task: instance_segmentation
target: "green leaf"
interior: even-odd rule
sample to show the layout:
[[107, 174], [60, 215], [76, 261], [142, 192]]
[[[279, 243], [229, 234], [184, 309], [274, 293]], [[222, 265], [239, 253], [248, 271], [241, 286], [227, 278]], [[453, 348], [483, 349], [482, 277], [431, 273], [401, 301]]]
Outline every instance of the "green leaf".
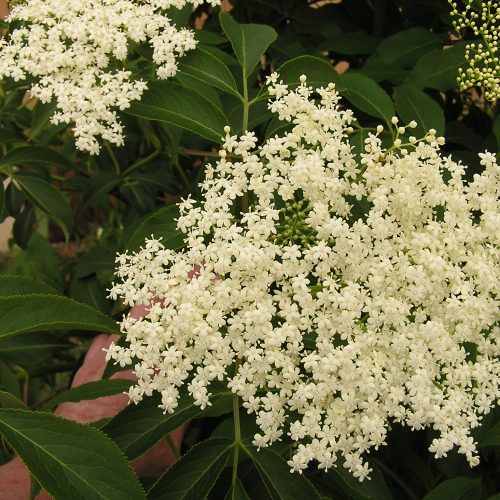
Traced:
[[314, 56], [304, 55], [285, 62], [278, 70], [279, 78], [292, 89], [297, 87], [300, 83], [300, 75], [307, 75], [307, 85], [314, 87], [325, 87], [330, 83], [337, 83], [340, 77], [330, 63], [323, 59]]
[[440, 49], [429, 52], [420, 58], [413, 69], [408, 76], [406, 82], [414, 87], [426, 88], [426, 87], [444, 91], [457, 88], [458, 69], [465, 63], [465, 42], [460, 42], [449, 49]]
[[8, 166], [17, 165], [43, 165], [52, 166], [54, 165], [66, 168], [73, 168], [71, 162], [55, 151], [49, 148], [40, 146], [25, 146], [11, 150], [0, 159], [0, 165]]
[[317, 54], [326, 51], [332, 51], [337, 53], [349, 55], [366, 54], [371, 54], [376, 48], [379, 43], [380, 39], [369, 34], [364, 31], [358, 31], [360, 30], [354, 32], [338, 33], [324, 41], [317, 50]]
[[365, 128], [363, 128], [358, 131], [354, 133], [349, 136], [349, 142], [353, 148], [353, 152], [356, 157], [358, 161], [360, 161], [362, 152], [364, 153], [365, 140], [368, 136], [369, 130]]
[[432, 50], [439, 48], [441, 44], [441, 37], [422, 27], [418, 26], [405, 30], [399, 32], [384, 39], [377, 47], [372, 64], [376, 65], [380, 62], [401, 68], [412, 67], [419, 58]]
[[228, 123], [227, 119], [221, 110], [210, 101], [197, 92], [183, 87], [173, 82], [161, 81], [150, 81], [140, 101], [135, 101], [127, 111], [128, 114], [150, 120], [165, 122], [193, 132], [216, 143], [220, 143], [224, 133], [224, 128]]
[[73, 212], [67, 201], [60, 191], [44, 180], [30, 175], [14, 175], [15, 179], [27, 197], [39, 208], [58, 224], [66, 233], [73, 226]]
[[70, 285], [69, 296], [78, 302], [84, 303], [105, 314], [111, 314], [111, 303], [107, 296], [107, 292], [104, 286], [102, 286], [98, 278], [95, 274], [94, 274], [81, 278], [74, 277]]
[[[0, 362], [0, 385], [3, 389], [17, 397], [21, 399], [21, 391], [19, 381], [17, 376], [7, 364]], [[2, 348], [4, 346], [0, 346], [0, 354], [4, 358], [4, 352]]]
[[89, 178], [85, 191], [84, 197], [86, 206], [93, 205], [110, 192], [114, 188], [123, 182], [123, 178], [114, 172], [108, 171], [104, 171], [96, 174]]
[[393, 96], [397, 112], [406, 125], [414, 119], [417, 123], [417, 128], [408, 131], [417, 137], [422, 137], [432, 128], [436, 129], [438, 137], [444, 135], [445, 129], [445, 117], [442, 108], [430, 97], [422, 91], [409, 85], [404, 85], [395, 88]]
[[9, 129], [4, 127], [0, 127], [0, 144], [5, 144], [19, 142], [23, 142], [16, 134]]
[[218, 58], [210, 52], [199, 47], [196, 50], [190, 51], [181, 61], [178, 68], [178, 71], [198, 79], [213, 86], [238, 97], [240, 97], [234, 77], [227, 66]]
[[54, 397], [49, 402], [49, 406], [53, 407], [64, 402], [76, 402], [84, 400], [90, 400], [122, 393], [127, 392], [130, 387], [134, 382], [130, 380], [118, 379], [109, 379], [107, 380], [101, 380], [90, 382], [71, 388], [60, 393]]
[[481, 483], [480, 478], [460, 477], [456, 477], [456, 478], [445, 480], [436, 487], [428, 494], [424, 498], [424, 500], [442, 500], [446, 499], [461, 500], [476, 500], [481, 498]]
[[23, 249], [26, 249], [33, 234], [35, 229], [36, 219], [36, 215], [33, 206], [26, 206], [16, 218], [13, 225], [12, 231], [12, 235], [16, 244]]
[[[0, 338], [0, 357], [11, 363], [19, 365], [28, 370], [34, 367], [39, 366], [52, 357], [54, 352], [72, 348], [75, 345], [68, 342], [60, 341], [55, 334], [47, 332], [32, 332], [21, 336], [7, 337]], [[0, 374], [1, 385], [6, 385]]]
[[[155, 445], [157, 441], [183, 424], [203, 413], [199, 407], [195, 405], [192, 397], [186, 391], [181, 393], [177, 408], [173, 414], [165, 414], [158, 406], [161, 401], [159, 396], [148, 397], [136, 405], [130, 405], [110, 421], [103, 430], [124, 452], [130, 460], [139, 456]], [[224, 398], [230, 398], [231, 394], [225, 387], [219, 385], [209, 391], [213, 394], [210, 399], [213, 405]]]
[[267, 139], [276, 135], [280, 136], [285, 133], [291, 130], [294, 126], [294, 124], [289, 122], [285, 120], [280, 120], [278, 116], [274, 116], [269, 123], [266, 129], [265, 134], [265, 138]]
[[13, 449], [17, 452], [41, 486], [52, 496], [61, 500], [87, 500], [91, 498], [100, 498], [108, 500], [122, 500], [126, 499], [137, 500], [147, 498], [129, 465], [117, 447], [97, 429], [66, 420], [47, 413], [31, 412], [15, 409], [0, 409], [0, 432]]
[[225, 500], [250, 500], [250, 496], [247, 493], [243, 485], [237, 477], [236, 480], [232, 485], [230, 489], [225, 497]]
[[0, 337], [17, 335], [29, 332], [38, 331], [62, 329], [66, 330], [75, 329], [108, 333], [119, 334], [119, 330], [114, 320], [85, 304], [79, 303], [66, 297], [54, 295], [28, 294], [20, 296], [0, 297]]
[[247, 78], [258, 63], [261, 56], [276, 39], [277, 35], [276, 31], [269, 26], [258, 24], [239, 24], [229, 13], [221, 12], [219, 18], [223, 30], [230, 42], [243, 70], [244, 78]]
[[80, 258], [75, 271], [75, 277], [80, 279], [91, 275], [95, 273], [113, 271], [115, 262], [115, 253], [109, 248], [102, 246], [97, 246], [90, 249], [87, 253], [80, 257]]
[[0, 388], [0, 407], [5, 408], [9, 408], [28, 409], [25, 403], [11, 393]]
[[176, 220], [179, 216], [179, 210], [177, 205], [170, 205], [159, 210], [146, 218], [136, 229], [129, 240], [126, 245], [126, 249], [130, 251], [137, 251], [145, 242], [146, 238], [150, 238], [152, 235], [156, 238], [160, 238], [165, 247], [172, 250], [178, 250], [184, 246], [184, 234], [177, 229], [177, 224]]
[[383, 119], [389, 124], [391, 119], [395, 113], [394, 105], [391, 99], [384, 89], [373, 80], [363, 75], [359, 74], [346, 73], [339, 76], [340, 83], [338, 89], [341, 95], [347, 99], [356, 107], [362, 111], [372, 116]]
[[31, 127], [29, 134], [30, 138], [32, 139], [38, 135], [43, 129], [46, 125], [53, 114], [56, 108], [56, 99], [49, 103], [43, 103], [40, 101], [38, 101], [33, 111]]
[[0, 297], [12, 296], [15, 295], [38, 294], [57, 294], [55, 289], [45, 283], [26, 276], [6, 275], [0, 275]]
[[500, 422], [497, 422], [493, 427], [489, 429], [485, 432], [481, 434], [479, 441], [479, 446], [482, 447], [496, 446], [500, 446]]
[[36, 231], [32, 236], [25, 250], [19, 252], [12, 263], [6, 271], [12, 274], [19, 274], [31, 276], [47, 283], [58, 290], [63, 288], [64, 281], [61, 266], [55, 254], [53, 246], [42, 236]]
[[214, 485], [225, 466], [231, 453], [233, 445], [232, 441], [217, 438], [204, 441], [194, 446], [166, 471], [148, 492], [148, 499], [155, 500], [207, 499], [208, 494]]
[[296, 499], [298, 500], [305, 499], [312, 500], [321, 498], [310, 482], [304, 475], [290, 472], [290, 467], [285, 460], [273, 452], [265, 448], [258, 450], [252, 446], [243, 446], [243, 449], [254, 463], [272, 498], [288, 500]]

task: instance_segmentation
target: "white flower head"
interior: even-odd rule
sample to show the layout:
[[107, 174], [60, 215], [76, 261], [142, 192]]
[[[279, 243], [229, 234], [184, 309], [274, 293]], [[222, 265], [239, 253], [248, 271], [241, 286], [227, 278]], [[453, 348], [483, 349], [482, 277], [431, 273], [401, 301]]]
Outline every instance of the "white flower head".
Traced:
[[143, 319], [124, 318], [122, 328], [128, 346], [109, 348], [108, 358], [120, 363], [134, 358], [139, 383], [130, 393], [135, 402], [153, 391], [162, 394], [162, 409], [174, 412], [183, 384], [201, 408], [210, 404], [210, 383], [220, 379], [243, 400], [243, 407], [255, 416], [260, 432], [253, 441], [257, 447], [267, 447], [287, 434], [297, 445], [289, 467], [300, 472], [314, 459], [325, 470], [342, 457], [347, 468], [361, 481], [371, 472], [364, 455], [384, 444], [391, 421], [417, 429], [431, 427], [439, 433], [430, 450], [440, 457], [456, 446], [474, 466], [478, 460], [470, 432], [499, 398], [500, 186], [500, 168], [491, 152], [480, 155], [484, 171], [467, 184], [463, 179], [464, 167], [440, 153], [440, 142], [432, 130], [422, 139], [384, 149], [377, 134], [370, 134], [358, 162], [347, 137], [353, 114], [338, 107], [339, 96], [332, 85], [314, 92], [305, 79], [292, 91], [271, 76], [272, 112], [294, 125], [290, 132], [270, 138], [258, 148], [252, 132], [236, 138], [226, 129], [224, 152], [216, 166], [207, 166], [200, 206], [187, 199], [182, 205], [178, 226], [185, 234], [186, 251], [175, 253], [153, 238], [137, 253], [118, 256], [118, 280], [111, 292], [130, 305], [155, 303]]
[[13, 30], [7, 38], [0, 39], [0, 78], [10, 77], [17, 81], [33, 76], [35, 82], [30, 89], [32, 96], [45, 103], [55, 99], [58, 111], [52, 117], [52, 123], [73, 123], [77, 148], [95, 155], [101, 150], [97, 139], [101, 138], [117, 145], [123, 144], [123, 127], [117, 116], [117, 111], [129, 108], [131, 101], [140, 99], [147, 84], [140, 79], [134, 79], [132, 73], [121, 68], [128, 55], [130, 43], [149, 43], [153, 50], [153, 60], [157, 66], [157, 77], [164, 79], [175, 75], [177, 67], [176, 59], [195, 47], [194, 33], [187, 29], [178, 29], [162, 10], [171, 7], [180, 8], [189, 3], [196, 6], [204, 2], [197, 0], [97, 0], [93, 1], [67, 0], [27, 0], [16, 4], [8, 18], [9, 21], [21, 21], [21, 26]]

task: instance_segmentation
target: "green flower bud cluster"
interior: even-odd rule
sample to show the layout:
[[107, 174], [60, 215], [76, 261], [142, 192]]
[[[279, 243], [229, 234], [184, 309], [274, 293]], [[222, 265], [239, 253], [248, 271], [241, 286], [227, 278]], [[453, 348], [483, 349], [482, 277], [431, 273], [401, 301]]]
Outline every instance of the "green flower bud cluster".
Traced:
[[462, 90], [475, 86], [484, 86], [484, 98], [490, 101], [494, 101], [500, 97], [500, 3], [496, 0], [479, 1], [475, 0], [463, 0], [463, 5], [459, 5], [455, 0], [449, 0], [452, 10], [451, 14], [454, 18], [454, 27], [460, 32], [468, 28], [472, 30], [474, 35], [481, 40], [467, 45], [465, 57], [469, 67], [459, 70], [458, 84]]
[[277, 233], [274, 239], [275, 243], [286, 246], [296, 244], [303, 248], [307, 248], [316, 242], [316, 232], [305, 222], [312, 208], [308, 199], [302, 199], [297, 201], [288, 201], [280, 211], [280, 223], [277, 229]]

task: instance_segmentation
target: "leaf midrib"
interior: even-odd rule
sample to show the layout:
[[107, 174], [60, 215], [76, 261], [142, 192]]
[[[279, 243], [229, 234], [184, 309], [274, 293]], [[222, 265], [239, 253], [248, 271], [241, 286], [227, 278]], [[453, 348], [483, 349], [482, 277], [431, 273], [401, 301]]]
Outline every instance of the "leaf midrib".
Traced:
[[[69, 467], [58, 459], [51, 453], [45, 449], [43, 447], [15, 428], [6, 423], [0, 416], [0, 421], [4, 425], [12, 430], [16, 434], [18, 434], [33, 445], [37, 449], [39, 449], [54, 460], [56, 462], [61, 465], [62, 469], [66, 469], [82, 483], [89, 486], [91, 490], [95, 491], [99, 498], [105, 499], [106, 497], [101, 495], [100, 491], [93, 487], [91, 483], [88, 483], [77, 474]], [[42, 482], [30, 469], [30, 471], [36, 478], [39, 483], [42, 484]], [[19, 454], [15, 446], [10, 443], [13, 449]]]

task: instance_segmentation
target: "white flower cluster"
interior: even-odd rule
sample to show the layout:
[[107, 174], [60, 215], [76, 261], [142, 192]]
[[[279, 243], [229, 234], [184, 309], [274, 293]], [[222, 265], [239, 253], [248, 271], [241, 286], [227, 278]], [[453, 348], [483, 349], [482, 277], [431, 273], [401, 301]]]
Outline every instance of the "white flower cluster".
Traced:
[[431, 131], [423, 139], [405, 138], [408, 128], [395, 126], [396, 140], [392, 148], [382, 148], [379, 128], [366, 139], [365, 151], [358, 162], [346, 136], [351, 133], [352, 111], [338, 109], [339, 97], [332, 84], [313, 93], [304, 76], [295, 91], [271, 77], [272, 112], [294, 125], [291, 132], [269, 139], [259, 148], [253, 132], [238, 138], [227, 134], [217, 165], [207, 165], [201, 206], [188, 199], [182, 203], [177, 227], [185, 233], [186, 251], [177, 253], [164, 247], [160, 241], [151, 238], [138, 253], [117, 256], [119, 283], [114, 284], [110, 295], [130, 305], [149, 304], [149, 313], [141, 319], [125, 318], [121, 325], [127, 346], [111, 345], [106, 356], [123, 366], [133, 364], [139, 381], [129, 392], [132, 402], [159, 391], [165, 412], [175, 412], [181, 386], [186, 385], [197, 406], [209, 406], [210, 382], [221, 379], [241, 398], [247, 411], [254, 414], [262, 432], [254, 437], [254, 445], [264, 448], [287, 434], [297, 443], [290, 467], [301, 472], [314, 459], [326, 470], [343, 456], [344, 464], [360, 481], [371, 472], [364, 455], [384, 444], [390, 422], [399, 422], [417, 430], [430, 426], [439, 433], [430, 449], [439, 458], [456, 445], [473, 466], [478, 461], [471, 432], [499, 397], [500, 209], [500, 169], [491, 153], [480, 155], [484, 171], [468, 184], [463, 181], [464, 167], [439, 153], [442, 140]]
[[[131, 72], [123, 69], [123, 64], [127, 58], [130, 42], [143, 43], [149, 41], [153, 49], [153, 60], [158, 65], [157, 76], [163, 79], [173, 76], [177, 70], [176, 58], [195, 47], [194, 34], [189, 30], [176, 28], [162, 10], [169, 7], [181, 8], [188, 3], [199, 5], [203, 0], [27, 0], [16, 5], [7, 20], [22, 23], [0, 41], [0, 78], [10, 77], [17, 81], [33, 77], [35, 81], [30, 90], [31, 95], [45, 104], [55, 98], [58, 110], [52, 117], [52, 123], [73, 123], [77, 147], [92, 154], [99, 153], [98, 137], [118, 145], [123, 144], [123, 127], [117, 116], [116, 110], [123, 110], [129, 107], [131, 101], [139, 99], [146, 88], [146, 82], [134, 79]], [[217, 0], [211, 0], [212, 5], [218, 4]]]
[[465, 56], [469, 66], [465, 69], [459, 68], [459, 85], [464, 90], [476, 85], [483, 85], [485, 92], [484, 97], [490, 101], [494, 101], [500, 97], [500, 3], [496, 0], [485, 0], [478, 2], [471, 0], [463, 0], [463, 6], [458, 6], [456, 0], [449, 0], [452, 7], [451, 15], [455, 17], [454, 26], [459, 32], [469, 28], [473, 31], [475, 37], [479, 37], [479, 41], [467, 45]]

